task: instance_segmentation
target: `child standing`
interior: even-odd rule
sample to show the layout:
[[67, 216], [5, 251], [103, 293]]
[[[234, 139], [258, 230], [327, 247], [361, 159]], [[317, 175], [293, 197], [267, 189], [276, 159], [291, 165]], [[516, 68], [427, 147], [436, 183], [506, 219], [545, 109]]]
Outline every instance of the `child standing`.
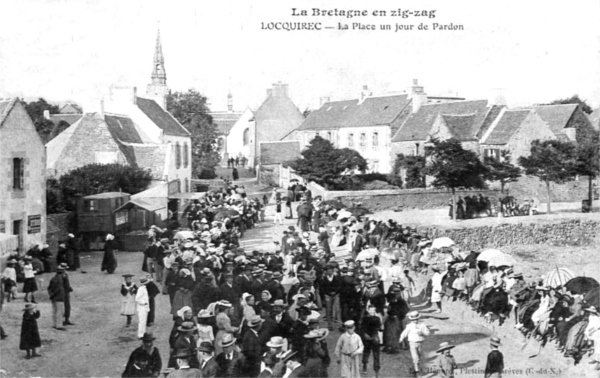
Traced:
[[411, 355], [413, 361], [414, 369], [411, 369], [411, 373], [419, 373], [419, 366], [421, 351], [421, 344], [424, 340], [425, 336], [429, 336], [430, 332], [427, 326], [419, 322], [420, 313], [416, 311], [413, 311], [408, 314], [409, 323], [401, 334], [399, 341], [399, 343], [402, 343], [404, 339], [408, 339]]
[[124, 277], [124, 281], [121, 286], [121, 293], [123, 297], [121, 304], [121, 315], [126, 316], [127, 320], [126, 327], [129, 327], [131, 324], [133, 315], [135, 315], [136, 311], [136, 306], [135, 297], [137, 290], [136, 284], [132, 282], [132, 277], [135, 275], [129, 274], [125, 274], [121, 276]]
[[37, 283], [35, 277], [36, 272], [33, 267], [32, 260], [32, 256], [25, 256], [24, 259], [23, 270], [25, 279], [24, 282], [23, 291], [25, 295], [24, 298], [25, 302], [29, 302], [28, 296], [31, 292], [31, 303], [37, 303], [34, 297], [34, 293], [38, 290]]
[[343, 378], [360, 378], [360, 366], [361, 354], [363, 354], [364, 348], [361, 337], [355, 333], [355, 323], [352, 319], [344, 323], [346, 332], [341, 335], [337, 342], [335, 350], [335, 354], [337, 358], [337, 363], [342, 365], [340, 375]]
[[7, 266], [3, 272], [4, 282], [4, 292], [7, 293], [7, 302], [11, 302], [11, 299], [16, 299], [17, 287], [17, 276], [16, 271], [14, 267], [17, 262], [13, 259], [7, 260]]
[[38, 328], [37, 320], [40, 316], [40, 313], [35, 304], [27, 303], [24, 309], [20, 341], [20, 350], [26, 350], [27, 354], [25, 358], [27, 359], [42, 356], [36, 352], [36, 348], [41, 347], [41, 341]]
[[450, 350], [456, 346], [451, 345], [447, 342], [442, 342], [436, 352], [440, 354], [437, 360], [437, 365], [440, 371], [440, 376], [444, 378], [454, 378], [454, 371], [457, 367], [454, 357], [450, 354]]
[[276, 224], [277, 220], [279, 220], [281, 225], [282, 223], [283, 225], [282, 213], [282, 209], [281, 202], [279, 199], [276, 204], [276, 211], [274, 220], [274, 224]]

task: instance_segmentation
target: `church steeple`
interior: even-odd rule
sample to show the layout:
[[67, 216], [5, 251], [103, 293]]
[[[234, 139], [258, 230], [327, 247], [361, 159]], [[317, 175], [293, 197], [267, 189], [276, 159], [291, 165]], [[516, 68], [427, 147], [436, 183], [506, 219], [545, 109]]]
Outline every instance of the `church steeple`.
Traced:
[[154, 57], [154, 64], [152, 74], [151, 76], [152, 80], [152, 84], [157, 85], [166, 85], [166, 73], [164, 65], [164, 59], [160, 37], [160, 28], [157, 33], [156, 43]]
[[146, 96], [151, 99], [155, 100], [157, 104], [166, 110], [166, 100], [169, 93], [169, 90], [166, 83], [166, 73], [164, 65], [164, 59], [160, 37], [160, 28], [157, 34], [154, 56], [154, 64], [151, 78], [151, 82], [147, 87]]

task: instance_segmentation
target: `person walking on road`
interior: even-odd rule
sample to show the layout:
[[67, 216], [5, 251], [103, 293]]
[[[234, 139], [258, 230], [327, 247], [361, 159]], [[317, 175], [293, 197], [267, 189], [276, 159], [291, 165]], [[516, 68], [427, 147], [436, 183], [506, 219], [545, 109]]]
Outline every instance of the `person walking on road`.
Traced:
[[135, 300], [137, 304], [138, 322], [138, 338], [142, 340], [142, 338], [146, 332], [148, 314], [150, 310], [149, 297], [146, 285], [149, 281], [147, 277], [141, 277], [140, 281], [140, 285], [137, 291], [136, 295]]
[[352, 319], [344, 323], [346, 332], [341, 335], [337, 342], [334, 352], [337, 358], [337, 363], [341, 365], [340, 377], [345, 378], [361, 378], [360, 368], [361, 356], [363, 352], [364, 348], [363, 342], [359, 335], [355, 333], [355, 323]]
[[65, 291], [64, 284], [63, 275], [65, 268], [62, 264], [57, 267], [56, 271], [56, 275], [50, 280], [48, 288], [49, 299], [51, 300], [52, 306], [52, 310], [53, 328], [59, 330], [66, 330], [64, 327], [60, 326], [60, 322], [63, 320], [64, 312]]
[[414, 367], [410, 370], [414, 374], [419, 372], [419, 367], [421, 352], [421, 344], [430, 333], [428, 328], [425, 324], [418, 322], [421, 316], [419, 312], [413, 311], [407, 315], [410, 322], [400, 336], [399, 343], [402, 343], [404, 339], [408, 339], [412, 359]]

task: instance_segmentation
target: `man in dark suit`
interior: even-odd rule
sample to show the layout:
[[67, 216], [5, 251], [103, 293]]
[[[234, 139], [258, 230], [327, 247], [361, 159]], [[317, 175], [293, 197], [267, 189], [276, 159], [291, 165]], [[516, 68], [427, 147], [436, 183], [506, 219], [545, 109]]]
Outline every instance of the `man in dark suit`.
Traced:
[[225, 282], [219, 287], [218, 296], [219, 300], [226, 300], [231, 303], [235, 303], [239, 302], [239, 298], [234, 287], [233, 282], [233, 273], [227, 271], [224, 275]]
[[248, 320], [248, 325], [250, 329], [244, 335], [242, 343], [242, 352], [246, 358], [245, 371], [247, 377], [257, 377], [260, 372], [261, 360], [262, 352], [261, 354], [262, 346], [260, 343], [258, 334], [264, 320], [259, 316], [255, 315]]
[[279, 299], [283, 300], [285, 297], [285, 290], [281, 283], [282, 277], [283, 279], [283, 274], [279, 271], [275, 271], [271, 279], [264, 289], [268, 290], [272, 297], [273, 302], [274, 301]]
[[363, 250], [363, 248], [366, 244], [366, 242], [363, 235], [363, 230], [361, 229], [356, 230], [358, 231], [352, 231], [357, 233], [357, 234], [354, 240], [352, 250], [352, 255], [353, 259], [356, 259], [357, 255]]
[[266, 344], [273, 336], [278, 336], [278, 323], [269, 316], [272, 310], [271, 304], [267, 302], [261, 302], [259, 305], [260, 311], [260, 315], [263, 320], [263, 323], [258, 333], [259, 341], [262, 346], [262, 353], [268, 352], [269, 348]]
[[278, 327], [275, 336], [280, 336], [285, 338], [289, 338], [293, 327], [294, 321], [287, 312], [283, 311], [285, 306], [283, 300], [275, 300], [272, 306], [272, 310], [270, 316], [276, 323]]
[[202, 376], [204, 378], [216, 378], [219, 370], [219, 366], [216, 361], [214, 357], [214, 348], [211, 342], [202, 342], [198, 350], [202, 358], [201, 368]]
[[333, 274], [334, 267], [331, 263], [325, 266], [325, 274], [320, 281], [320, 294], [322, 295], [326, 308], [326, 314], [329, 330], [333, 330], [334, 321], [335, 321], [341, 324], [340, 303], [340, 292], [342, 288], [342, 282], [340, 277]]
[[282, 357], [282, 360], [285, 362], [288, 369], [292, 371], [288, 378], [296, 378], [307, 377], [309, 376], [306, 367], [302, 366], [301, 361], [302, 359], [300, 355], [297, 351], [287, 350]]
[[243, 274], [237, 276], [234, 280], [234, 287], [237, 293], [237, 297], [240, 299], [243, 293], [250, 293], [250, 288], [252, 281], [251, 275], [252, 269], [252, 264], [246, 264], [243, 269]]
[[262, 300], [261, 299], [262, 292], [265, 288], [265, 284], [263, 278], [264, 273], [263, 269], [259, 268], [258, 268], [253, 271], [252, 276], [253, 274], [253, 280], [250, 286], [250, 294], [254, 295], [256, 301]]
[[504, 368], [503, 354], [498, 350], [501, 344], [501, 340], [497, 337], [492, 337], [490, 340], [490, 347], [492, 350], [488, 355], [485, 370], [484, 377], [486, 378], [501, 377], [502, 372]]
[[230, 378], [244, 376], [243, 371], [242, 360], [239, 352], [235, 348], [235, 342], [236, 340], [233, 335], [228, 333], [223, 338], [221, 343], [223, 350], [216, 358], [216, 361], [219, 366], [219, 370], [217, 374], [217, 378]]
[[272, 378], [274, 375], [273, 369], [278, 360], [277, 356], [276, 358], [277, 353], [272, 351], [268, 352], [266, 352], [263, 356], [262, 360], [265, 365], [265, 367], [263, 371], [259, 374], [258, 378]]
[[206, 309], [208, 305], [218, 300], [218, 296], [217, 289], [212, 286], [212, 276], [206, 275], [201, 278], [202, 282], [196, 285], [193, 292], [192, 297], [193, 313], [196, 314], [202, 309]]

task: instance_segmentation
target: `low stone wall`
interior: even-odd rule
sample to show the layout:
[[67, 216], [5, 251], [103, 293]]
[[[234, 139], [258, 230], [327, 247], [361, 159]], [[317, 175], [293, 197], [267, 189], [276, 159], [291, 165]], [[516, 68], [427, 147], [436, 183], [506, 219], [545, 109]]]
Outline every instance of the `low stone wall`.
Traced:
[[597, 221], [572, 219], [570, 220], [560, 220], [544, 222], [518, 223], [505, 224], [494, 226], [485, 226], [479, 227], [446, 229], [438, 227], [417, 227], [418, 233], [427, 235], [432, 238], [447, 236], [453, 240], [464, 250], [473, 250], [480, 251], [487, 248], [496, 248], [511, 245], [564, 244], [576, 243], [580, 245], [587, 244], [598, 235], [598, 230], [600, 225]]
[[[405, 209], [428, 209], [448, 206], [452, 193], [446, 190], [430, 189], [411, 189], [389, 190], [353, 191], [329, 191], [314, 182], [309, 182], [308, 187], [312, 193], [313, 197], [320, 195], [326, 200], [333, 199], [338, 199], [349, 206], [353, 203], [361, 203], [361, 206], [366, 208], [373, 212], [398, 208]], [[456, 192], [457, 196], [469, 196], [482, 194], [483, 196], [488, 197], [493, 201], [500, 196], [500, 190], [466, 190]]]
[[[580, 179], [562, 184], [551, 183], [551, 198], [552, 202], [579, 202], [584, 199], [588, 198], [588, 177], [581, 177]], [[512, 196], [514, 196], [518, 199], [533, 198], [538, 198], [540, 202], [546, 202], [547, 198], [547, 191], [545, 183], [535, 177], [527, 176], [523, 176], [516, 182], [509, 184], [507, 188]], [[596, 180], [596, 185], [598, 185], [598, 180]]]

